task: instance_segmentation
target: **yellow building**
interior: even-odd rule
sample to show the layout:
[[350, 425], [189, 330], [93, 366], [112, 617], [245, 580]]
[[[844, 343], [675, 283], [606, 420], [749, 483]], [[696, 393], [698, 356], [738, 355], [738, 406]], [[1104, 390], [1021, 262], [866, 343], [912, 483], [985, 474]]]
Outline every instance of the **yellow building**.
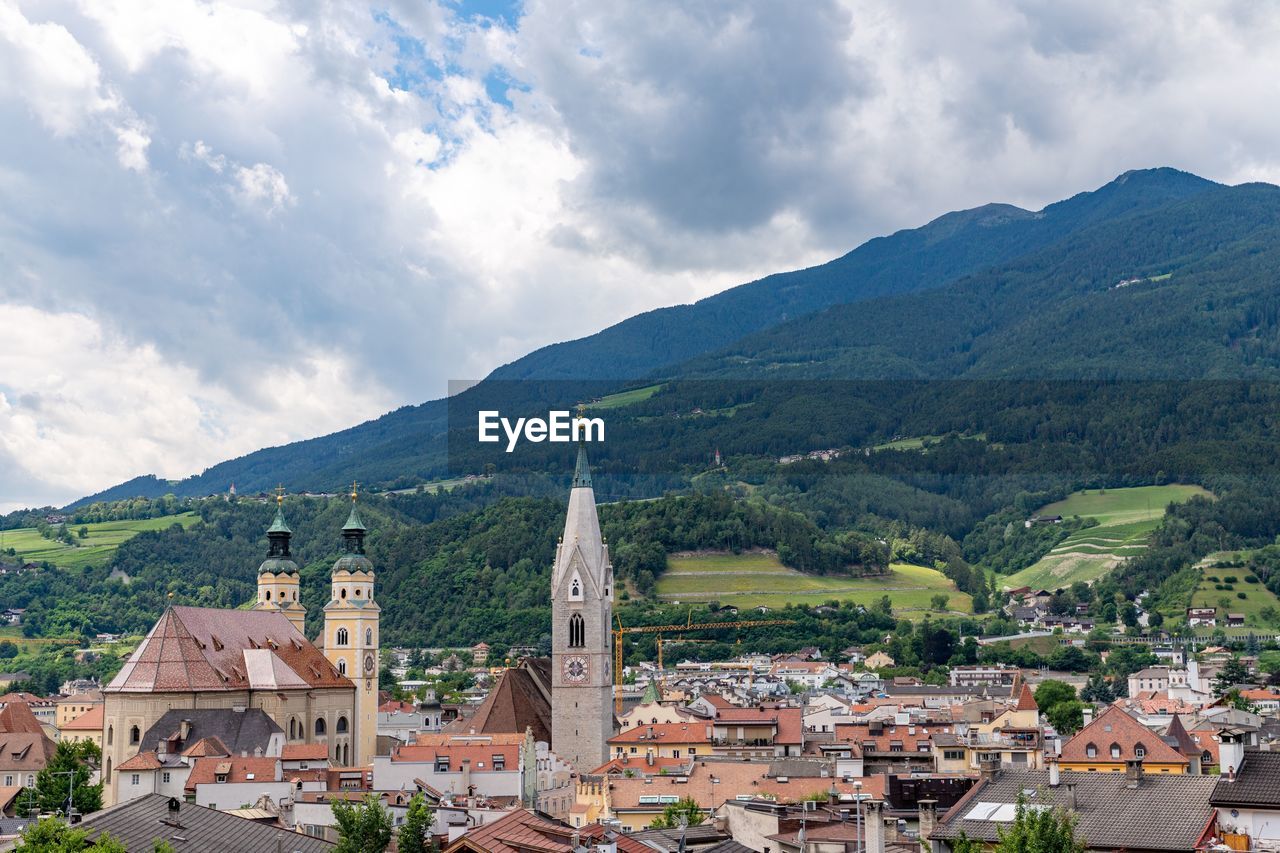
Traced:
[[56, 706], [55, 725], [60, 732], [67, 724], [80, 717], [94, 708], [103, 704], [103, 696], [98, 690], [93, 692], [69, 696], [57, 701]]
[[351, 512], [342, 532], [345, 554], [336, 561], [331, 574], [331, 599], [324, 607], [324, 631], [319, 643], [325, 654], [341, 674], [351, 679], [356, 685], [356, 708], [352, 749], [339, 752], [338, 760], [341, 764], [361, 766], [371, 762], [376, 752], [379, 660], [379, 627], [380, 609], [374, 598], [375, 575], [372, 563], [364, 554], [365, 529], [355, 505], [356, 494], [353, 487]]
[[695, 722], [691, 723], [663, 723], [635, 726], [621, 732], [608, 740], [610, 754], [615, 757], [626, 757], [642, 761], [648, 757], [681, 759], [709, 755], [711, 751], [710, 723]]
[[104, 717], [105, 706], [100, 701], [74, 720], [69, 720], [59, 727], [60, 739], [68, 743], [76, 743], [84, 741], [91, 741], [101, 749], [103, 745]]
[[1125, 772], [1129, 761], [1141, 761], [1144, 772], [1148, 774], [1162, 773], [1183, 774], [1190, 772], [1191, 763], [1188, 757], [1164, 741], [1159, 734], [1146, 727], [1118, 706], [1109, 707], [1082, 729], [1063, 746], [1059, 763], [1062, 770], [1097, 772]]

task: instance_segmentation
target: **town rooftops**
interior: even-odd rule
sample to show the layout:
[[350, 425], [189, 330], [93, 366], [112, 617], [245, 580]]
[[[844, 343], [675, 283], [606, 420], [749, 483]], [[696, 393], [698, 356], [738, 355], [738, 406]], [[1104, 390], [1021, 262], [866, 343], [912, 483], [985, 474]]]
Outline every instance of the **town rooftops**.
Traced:
[[1001, 769], [992, 779], [981, 780], [953, 807], [929, 836], [934, 839], [956, 839], [962, 834], [975, 841], [996, 842], [999, 830], [1011, 826], [1018, 796], [1026, 797], [1028, 805], [1069, 808], [1074, 793], [1077, 835], [1086, 839], [1089, 850], [1149, 850], [1188, 851], [1196, 848], [1214, 813], [1209, 802], [1217, 777], [1185, 774], [1146, 774], [1136, 788], [1131, 786], [1125, 774], [1061, 771], [1059, 785], [1051, 788], [1047, 771]]
[[697, 723], [663, 723], [637, 726], [621, 732], [609, 739], [608, 743], [616, 745], [624, 744], [669, 743], [680, 744], [693, 743], [697, 744], [710, 743], [711, 739], [708, 730], [709, 724], [701, 722]]
[[156, 841], [166, 841], [179, 850], [216, 850], [220, 853], [256, 853], [279, 850], [289, 853], [327, 853], [336, 847], [332, 843], [216, 810], [174, 800], [159, 794], [150, 794], [102, 810], [85, 817], [80, 826], [94, 839], [108, 833], [128, 850], [151, 851]]
[[104, 688], [104, 692], [229, 691], [256, 689], [353, 688], [352, 682], [338, 672], [319, 649], [302, 635], [281, 612], [247, 611], [176, 606], [168, 608], [112, 681]]
[[185, 786], [187, 791], [194, 791], [197, 785], [204, 784], [282, 781], [280, 759], [259, 757], [212, 756], [199, 758], [195, 760]]
[[282, 749], [281, 759], [285, 761], [326, 761], [328, 757], [327, 747], [326, 743], [315, 743], [313, 744], [286, 744]]
[[526, 728], [531, 728], [536, 741], [551, 742], [550, 659], [525, 659], [518, 667], [504, 670], [497, 683], [472, 716], [451, 722], [446, 730], [454, 732], [513, 733], [523, 734]]
[[167, 711], [142, 735], [139, 751], [159, 750], [162, 745], [180, 753], [207, 738], [216, 738], [229, 754], [252, 753], [257, 749], [266, 750], [273, 735], [282, 733], [282, 729], [260, 708], [243, 709], [175, 709]]
[[608, 832], [597, 823], [577, 829], [526, 809], [517, 809], [495, 821], [468, 830], [445, 848], [445, 853], [468, 850], [486, 853], [572, 853], [575, 836], [585, 845], [592, 846], [592, 842], [603, 843], [606, 837], [616, 842], [619, 853], [653, 853], [653, 848], [626, 835]]
[[104, 704], [99, 703], [89, 710], [60, 727], [62, 731], [96, 731], [104, 729]]

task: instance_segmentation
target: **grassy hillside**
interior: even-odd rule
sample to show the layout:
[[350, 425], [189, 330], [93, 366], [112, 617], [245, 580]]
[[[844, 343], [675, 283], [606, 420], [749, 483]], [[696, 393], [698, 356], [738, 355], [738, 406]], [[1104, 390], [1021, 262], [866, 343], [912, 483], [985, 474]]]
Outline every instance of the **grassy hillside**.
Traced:
[[78, 568], [90, 565], [101, 565], [107, 562], [121, 543], [144, 531], [164, 530], [176, 523], [188, 528], [199, 519], [195, 512], [189, 512], [178, 515], [150, 519], [100, 522], [83, 525], [87, 530], [87, 538], [76, 537], [79, 526], [71, 526], [74, 544], [68, 545], [53, 539], [45, 539], [35, 528], [22, 528], [0, 532], [0, 548], [16, 550], [17, 558], [32, 562], [47, 561], [61, 567]]
[[1246, 563], [1252, 551], [1218, 552], [1209, 555], [1200, 562], [1201, 576], [1199, 583], [1193, 592], [1188, 607], [1216, 607], [1220, 613], [1241, 613], [1245, 615], [1245, 629], [1273, 631], [1280, 626], [1280, 599], [1258, 579], [1251, 569], [1241, 566], [1221, 566], [1220, 563]]
[[1203, 488], [1191, 485], [1164, 485], [1077, 492], [1060, 501], [1043, 506], [1036, 514], [1097, 519], [1098, 525], [1077, 531], [1066, 538], [1037, 563], [1004, 579], [1002, 584], [1009, 589], [1024, 586], [1054, 589], [1079, 581], [1091, 582], [1111, 571], [1122, 559], [1142, 553], [1148, 537], [1158, 524], [1168, 504], [1185, 502], [1193, 496], [1208, 494]]
[[713, 601], [738, 607], [781, 607], [787, 604], [818, 605], [830, 600], [850, 601], [869, 606], [886, 594], [890, 597], [895, 612], [909, 617], [923, 616], [929, 609], [933, 595], [948, 595], [948, 611], [972, 613], [971, 597], [957, 590], [954, 583], [935, 570], [919, 566], [894, 564], [886, 576], [855, 578], [803, 574], [783, 566], [772, 552], [755, 552], [736, 555], [727, 553], [675, 555], [668, 558], [668, 568], [658, 580], [657, 593], [663, 602], [702, 603]]

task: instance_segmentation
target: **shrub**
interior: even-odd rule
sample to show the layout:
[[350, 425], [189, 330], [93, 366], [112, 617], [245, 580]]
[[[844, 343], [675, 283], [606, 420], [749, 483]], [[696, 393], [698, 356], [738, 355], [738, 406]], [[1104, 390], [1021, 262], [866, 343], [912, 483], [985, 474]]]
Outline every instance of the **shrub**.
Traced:
[[1223, 579], [1224, 582], [1228, 584], [1234, 584], [1239, 579], [1233, 575], [1226, 575]]
[[1247, 594], [1243, 591], [1236, 593], [1237, 598], [1242, 600], [1247, 599]]

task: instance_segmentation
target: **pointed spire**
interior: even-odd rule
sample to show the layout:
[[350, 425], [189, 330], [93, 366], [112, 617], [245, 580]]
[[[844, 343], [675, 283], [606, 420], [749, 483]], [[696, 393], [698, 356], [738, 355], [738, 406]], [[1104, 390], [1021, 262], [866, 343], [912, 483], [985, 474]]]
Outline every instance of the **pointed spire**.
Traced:
[[572, 488], [592, 488], [591, 474], [586, 451], [585, 444], [579, 443], [577, 458], [572, 484]]

